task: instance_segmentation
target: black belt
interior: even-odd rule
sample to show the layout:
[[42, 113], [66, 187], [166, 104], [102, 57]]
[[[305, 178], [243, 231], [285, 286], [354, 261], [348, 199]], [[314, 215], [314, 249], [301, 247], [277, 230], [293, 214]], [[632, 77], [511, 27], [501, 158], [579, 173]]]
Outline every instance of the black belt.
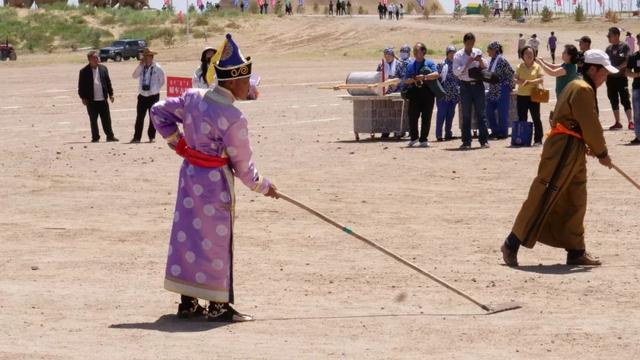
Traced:
[[480, 81], [468, 81], [460, 80], [460, 82], [471, 85], [474, 85], [480, 83]]

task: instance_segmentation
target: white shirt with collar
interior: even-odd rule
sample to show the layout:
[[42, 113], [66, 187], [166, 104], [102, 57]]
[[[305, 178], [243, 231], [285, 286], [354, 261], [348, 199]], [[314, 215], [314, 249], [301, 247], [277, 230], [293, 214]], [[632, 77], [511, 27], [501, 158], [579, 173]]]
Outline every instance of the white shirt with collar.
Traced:
[[[477, 80], [470, 78], [468, 73], [468, 69], [480, 67], [479, 61], [473, 61], [469, 66], [466, 71], [464, 69], [470, 57], [474, 58], [479, 55], [482, 55], [482, 51], [477, 48], [473, 48], [470, 56], [466, 53], [464, 48], [457, 51], [453, 59], [453, 73], [457, 76], [459, 80], [464, 81], [477, 81]], [[482, 63], [483, 63], [485, 68], [487, 67], [487, 63], [485, 59], [481, 59]]]
[[162, 87], [165, 83], [165, 75], [163, 70], [159, 63], [153, 62], [147, 70], [147, 76], [151, 75], [150, 84], [150, 90], [142, 90], [143, 81], [145, 76], [144, 65], [138, 65], [134, 71], [131, 77], [138, 79], [139, 77], [139, 82], [138, 91], [140, 95], [147, 97], [159, 94]]
[[102, 86], [100, 76], [99, 68], [97, 65], [96, 68], [92, 69], [93, 79], [93, 101], [103, 101], [105, 100]]

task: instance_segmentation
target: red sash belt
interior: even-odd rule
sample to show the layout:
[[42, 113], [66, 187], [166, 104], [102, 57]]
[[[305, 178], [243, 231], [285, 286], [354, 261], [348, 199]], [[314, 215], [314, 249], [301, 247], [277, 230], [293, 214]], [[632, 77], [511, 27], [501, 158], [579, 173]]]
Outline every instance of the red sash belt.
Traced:
[[229, 164], [229, 159], [227, 158], [220, 157], [208, 155], [189, 147], [185, 140], [183, 136], [178, 142], [175, 149], [176, 153], [182, 157], [186, 160], [191, 164], [196, 166], [208, 168], [217, 168], [225, 166]]
[[549, 137], [560, 134], [564, 134], [569, 135], [575, 137], [579, 139], [583, 139], [582, 135], [574, 131], [567, 128], [567, 127], [560, 123], [556, 123], [554, 127], [551, 130], [548, 135]]

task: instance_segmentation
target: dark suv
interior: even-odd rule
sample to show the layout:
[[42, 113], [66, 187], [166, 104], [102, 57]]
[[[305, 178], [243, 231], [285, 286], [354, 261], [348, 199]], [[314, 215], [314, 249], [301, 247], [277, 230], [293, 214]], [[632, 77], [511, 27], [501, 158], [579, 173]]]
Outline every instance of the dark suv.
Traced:
[[131, 58], [142, 59], [142, 53], [145, 47], [147, 46], [145, 40], [138, 40], [125, 39], [114, 41], [110, 46], [100, 49], [100, 60], [105, 63], [109, 58], [117, 62], [124, 60], [128, 60]]

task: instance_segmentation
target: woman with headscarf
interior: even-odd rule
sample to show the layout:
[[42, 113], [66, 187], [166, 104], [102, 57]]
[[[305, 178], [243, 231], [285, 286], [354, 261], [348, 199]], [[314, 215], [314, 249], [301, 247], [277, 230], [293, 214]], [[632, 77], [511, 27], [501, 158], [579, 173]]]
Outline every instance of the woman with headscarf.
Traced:
[[556, 78], [556, 98], [560, 97], [560, 94], [567, 84], [577, 78], [577, 64], [579, 57], [578, 49], [573, 45], [567, 43], [561, 57], [563, 62], [561, 65], [550, 64], [540, 58], [536, 58], [535, 60], [547, 74]]
[[601, 124], [599, 119], [596, 89], [605, 82], [609, 73], [618, 73], [618, 69], [612, 65], [605, 51], [593, 49], [585, 52], [584, 80], [576, 79], [569, 83], [559, 97], [554, 110], [551, 122], [552, 129], [544, 145], [538, 170], [538, 174], [532, 183], [527, 200], [523, 204], [510, 233], [501, 248], [505, 263], [509, 266], [518, 266], [517, 255], [520, 245], [531, 248], [538, 242], [567, 251], [566, 264], [576, 266], [590, 265], [594, 266], [601, 265], [600, 261], [586, 252], [584, 221], [587, 205], [587, 179], [586, 154], [596, 157], [602, 166], [612, 168], [612, 162], [609, 156]]
[[[446, 56], [442, 63], [437, 65], [437, 69], [440, 76], [439, 80], [445, 92], [444, 96], [436, 100], [437, 109], [436, 120], [436, 135], [437, 141], [448, 141], [453, 139], [452, 128], [453, 119], [455, 115], [455, 109], [460, 99], [459, 81], [457, 77], [453, 72], [453, 58], [457, 50], [452, 44], [445, 49]], [[445, 137], [442, 136], [442, 131], [443, 125], [445, 128]]]
[[211, 87], [216, 84], [209, 84], [206, 79], [210, 64], [211, 58], [216, 54], [217, 50], [211, 47], [206, 47], [203, 51], [201, 55], [201, 64], [194, 72], [192, 80], [192, 88], [198, 88], [207, 89]]
[[[378, 64], [376, 72], [383, 72], [383, 81], [390, 79], [396, 78], [396, 72], [398, 64], [399, 63], [395, 56], [394, 51], [392, 47], [389, 47], [384, 50], [383, 55], [383, 61]], [[386, 93], [387, 94], [397, 91], [396, 87], [391, 86], [387, 88]]]
[[[487, 52], [491, 59], [489, 65], [489, 71], [495, 74], [499, 81], [495, 83], [490, 84], [487, 96], [486, 116], [491, 130], [491, 137], [498, 139], [504, 139], [508, 137], [508, 123], [510, 99], [510, 95], [514, 85], [514, 70], [506, 59], [502, 55], [504, 50], [499, 42], [493, 42], [488, 45]], [[498, 115], [496, 119], [496, 110]]]

